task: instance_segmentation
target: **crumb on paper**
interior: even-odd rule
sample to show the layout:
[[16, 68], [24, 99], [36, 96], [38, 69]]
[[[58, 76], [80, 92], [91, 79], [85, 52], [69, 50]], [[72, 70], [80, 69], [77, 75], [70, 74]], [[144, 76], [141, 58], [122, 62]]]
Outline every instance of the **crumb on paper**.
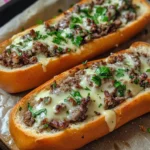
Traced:
[[141, 125], [139, 125], [139, 127], [142, 132], [146, 132], [146, 130], [147, 130], [145, 126]]

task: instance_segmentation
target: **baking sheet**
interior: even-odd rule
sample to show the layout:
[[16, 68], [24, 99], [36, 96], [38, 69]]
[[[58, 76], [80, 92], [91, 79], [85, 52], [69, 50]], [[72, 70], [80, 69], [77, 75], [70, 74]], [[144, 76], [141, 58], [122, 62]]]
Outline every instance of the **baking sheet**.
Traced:
[[[97, 140], [92, 142], [80, 149], [81, 150], [105, 150], [103, 149], [110, 150], [150, 150], [150, 133], [146, 132], [142, 132], [139, 127], [139, 125], [142, 125], [146, 127], [150, 127], [150, 114], [147, 114], [135, 120], [128, 123], [120, 128], [105, 136]], [[27, 28], [35, 24], [35, 22], [39, 19], [46, 20], [58, 14], [58, 9], [62, 9], [63, 10], [67, 9], [70, 5], [74, 4], [74, 3], [79, 0], [40, 0], [37, 2], [22, 13], [18, 15], [18, 16], [14, 18], [8, 23], [0, 29], [0, 41], [2, 41], [6, 39], [12, 35], [18, 32], [23, 28]], [[0, 139], [4, 142], [7, 147], [6, 147], [0, 143], [1, 148], [6, 150], [8, 146], [9, 149], [17, 150], [17, 148], [14, 143], [10, 135], [8, 127], [9, 114], [12, 108], [21, 98], [22, 97], [30, 91], [28, 91], [23, 93], [15, 94], [9, 94], [4, 91], [0, 89]], [[119, 49], [123, 49], [127, 48], [135, 41], [142, 41], [149, 42], [150, 44], [150, 25], [149, 25], [139, 34], [131, 40], [124, 44], [112, 50], [111, 52], [118, 51]], [[103, 57], [109, 55], [109, 53], [107, 53], [100, 57]]]

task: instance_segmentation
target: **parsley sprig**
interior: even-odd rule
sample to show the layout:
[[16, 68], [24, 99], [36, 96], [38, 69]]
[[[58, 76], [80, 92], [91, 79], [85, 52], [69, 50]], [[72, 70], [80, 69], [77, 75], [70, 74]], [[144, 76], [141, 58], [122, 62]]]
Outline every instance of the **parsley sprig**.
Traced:
[[126, 85], [123, 84], [119, 81], [115, 80], [114, 85], [117, 89], [117, 94], [121, 97], [123, 97], [125, 95]]
[[42, 113], [48, 114], [47, 113], [47, 109], [45, 108], [41, 109], [37, 111], [33, 111], [33, 107], [29, 104], [31, 103], [28, 103], [28, 110], [33, 114], [31, 115], [35, 118]]
[[81, 102], [82, 97], [79, 91], [72, 91], [70, 94], [71, 97], [75, 100], [78, 105], [82, 103]]
[[102, 67], [97, 68], [95, 72], [97, 74], [92, 77], [92, 80], [96, 85], [100, 86], [101, 84], [101, 79], [107, 79], [112, 77], [111, 71], [110, 71], [109, 67], [104, 66], [100, 66]]

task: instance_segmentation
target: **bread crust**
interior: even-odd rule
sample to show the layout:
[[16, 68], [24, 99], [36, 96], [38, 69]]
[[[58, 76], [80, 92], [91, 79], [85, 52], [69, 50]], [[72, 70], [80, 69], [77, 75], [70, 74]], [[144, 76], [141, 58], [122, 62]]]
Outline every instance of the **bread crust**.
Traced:
[[[132, 37], [144, 28], [146, 24], [150, 21], [150, 7], [146, 1], [144, 0], [133, 0], [133, 3], [138, 4], [139, 4], [145, 9], [145, 13], [143, 14], [134, 21], [123, 28], [120, 29], [113, 33], [107, 35], [98, 39], [95, 39], [88, 43], [84, 45], [80, 48], [79, 52], [75, 53], [65, 54], [53, 60], [49, 59], [49, 61], [45, 67], [46, 71], [46, 73], [43, 69], [43, 67], [41, 63], [39, 63], [25, 67], [20, 68], [11, 70], [11, 71], [4, 70], [0, 69], [0, 88], [1, 88], [10, 93], [15, 93], [31, 89], [38, 86], [51, 78], [56, 75], [86, 60], [90, 60], [98, 55], [103, 53], [116, 46], [126, 41]], [[0, 44], [0, 52], [1, 52], [5, 49], [7, 45], [9, 45], [14, 38], [24, 34], [28, 32], [29, 30], [33, 28], [33, 26], [25, 31], [18, 34]], [[61, 19], [64, 15], [65, 14], [63, 14], [54, 19], [52, 19], [48, 21], [49, 23], [57, 21]], [[92, 0], [83, 0], [79, 3], [85, 3]], [[68, 10], [72, 12], [72, 9]]]
[[[92, 141], [97, 139], [109, 133], [109, 129], [107, 123], [106, 123], [104, 115], [99, 116], [99, 117], [94, 120], [82, 125], [77, 129], [73, 128], [68, 128], [65, 130], [61, 132], [49, 135], [50, 136], [39, 136], [39, 137], [29, 131], [25, 132], [15, 120], [17, 112], [18, 111], [20, 106], [21, 106], [23, 110], [26, 106], [30, 97], [31, 97], [54, 82], [56, 80], [59, 85], [59, 82], [72, 73], [76, 72], [77, 68], [82, 69], [86, 67], [84, 65], [80, 65], [76, 67], [59, 75], [34, 90], [23, 98], [13, 109], [10, 116], [10, 120], [9, 125], [11, 134], [14, 139], [16, 144], [20, 149], [25, 150], [35, 150], [41, 149], [45, 150], [49, 149], [60, 150], [72, 150], [77, 149]], [[139, 94], [131, 99], [124, 102], [113, 109], [115, 111], [116, 115], [116, 125], [115, 129], [119, 128], [121, 126], [129, 121], [142, 115], [150, 111], [150, 98], [149, 100], [150, 94], [150, 89], [148, 92], [148, 90], [144, 92]], [[145, 50], [148, 46], [150, 49], [150, 45], [146, 43], [142, 42], [138, 42], [133, 44], [133, 45], [129, 48], [133, 50], [141, 47], [145, 47]], [[115, 55], [121, 54], [122, 53], [126, 53], [130, 52], [130, 50], [126, 50], [116, 53]], [[87, 66], [91, 66], [90, 65], [93, 61], [87, 64]], [[101, 59], [93, 62], [97, 62], [103, 60]]]

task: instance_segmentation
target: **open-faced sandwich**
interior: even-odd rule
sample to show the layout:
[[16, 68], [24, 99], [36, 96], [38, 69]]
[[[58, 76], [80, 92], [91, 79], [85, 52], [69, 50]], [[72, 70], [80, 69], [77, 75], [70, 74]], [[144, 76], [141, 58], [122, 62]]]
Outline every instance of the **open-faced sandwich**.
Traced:
[[17, 146], [22, 150], [50, 150], [72, 150], [77, 149], [94, 140], [105, 135], [133, 119], [141, 115], [150, 111], [150, 45], [145, 43], [140, 42], [138, 43], [134, 43], [129, 49], [113, 54], [107, 58], [98, 60], [83, 64], [61, 74], [57, 76], [33, 91], [23, 98], [12, 110], [10, 118], [10, 132]]

